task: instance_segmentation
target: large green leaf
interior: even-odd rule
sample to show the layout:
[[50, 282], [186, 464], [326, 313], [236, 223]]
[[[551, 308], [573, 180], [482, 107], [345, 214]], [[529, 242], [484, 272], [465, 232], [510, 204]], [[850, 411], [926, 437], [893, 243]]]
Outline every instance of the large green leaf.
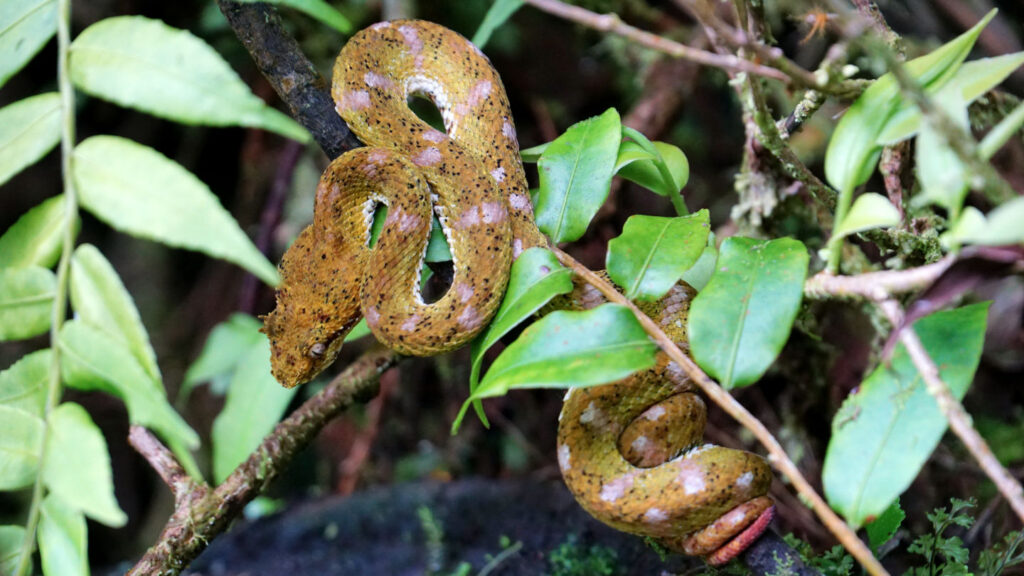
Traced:
[[264, 337], [261, 341], [252, 346], [241, 359], [229, 386], [224, 407], [214, 422], [212, 434], [214, 479], [216, 483], [220, 483], [257, 448], [262, 440], [276, 426], [298, 388], [284, 388], [271, 376], [269, 341]]
[[127, 515], [120, 509], [115, 498], [110, 460], [105, 441], [101, 432], [84, 409], [76, 403], [68, 402], [60, 405], [50, 412], [47, 422], [48, 427], [46, 457], [42, 469], [43, 479], [48, 489], [65, 503], [89, 517], [108, 526], [119, 527], [127, 523]]
[[38, 537], [43, 570], [45, 575], [76, 576], [90, 576], [87, 552], [87, 529], [84, 515], [70, 506], [55, 495], [51, 494], [42, 503]]
[[[572, 289], [572, 272], [561, 266], [556, 256], [550, 251], [541, 247], [534, 247], [523, 252], [512, 265], [508, 287], [499, 309], [486, 329], [473, 341], [471, 349], [472, 363], [470, 379], [470, 388], [471, 394], [479, 386], [480, 372], [485, 352], [522, 322], [536, 313], [556, 295], [569, 293]], [[457, 430], [461, 422], [461, 415], [453, 424], [453, 430]]]
[[[952, 214], [959, 213], [968, 192], [968, 168], [953, 150], [940, 130], [930, 122], [925, 122], [922, 126], [915, 143], [915, 172], [922, 191], [913, 198], [914, 205], [937, 204]], [[970, 129], [966, 104], [957, 92], [948, 92], [934, 99], [936, 106], [944, 110], [949, 117], [963, 129]]]
[[119, 104], [183, 123], [219, 126], [236, 125], [263, 128], [302, 142], [309, 141], [309, 134], [286, 115], [268, 106], [254, 94], [214, 49], [187, 31], [170, 27], [160, 21], [138, 16], [122, 16], [103, 19], [84, 30], [70, 46], [69, 61], [72, 81], [83, 91]]
[[351, 33], [352, 25], [348, 19], [329, 4], [323, 0], [234, 0], [239, 3], [256, 3], [260, 2], [293, 8], [310, 16], [344, 34]]
[[[21, 268], [31, 266], [50, 268], [58, 261], [62, 248], [64, 219], [66, 211], [66, 204], [62, 194], [44, 201], [21, 216], [0, 238], [0, 268]], [[80, 221], [76, 214], [73, 226], [75, 235], [77, 235]]]
[[592, 386], [616, 381], [653, 364], [656, 345], [650, 340], [629, 309], [615, 304], [607, 303], [587, 311], [557, 311], [549, 314], [526, 329], [518, 339], [506, 348], [490, 367], [471, 399], [491, 397], [505, 394], [509, 389], [530, 388], [562, 388]]
[[39, 160], [60, 141], [60, 96], [56, 93], [46, 93], [24, 99], [0, 108], [0, 186], [23, 169]]
[[805, 247], [798, 241], [788, 238], [765, 241], [732, 236], [723, 242], [716, 270], [707, 285], [694, 300], [690, 309], [688, 324], [692, 354], [697, 363], [727, 388], [748, 385], [758, 380], [770, 366], [786, 342], [800, 305], [809, 258]]
[[31, 485], [35, 478], [38, 469], [44, 434], [45, 425], [42, 419], [27, 412], [8, 406], [0, 405], [0, 490], [15, 490]]
[[208, 337], [199, 356], [186, 372], [183, 386], [179, 395], [180, 399], [187, 398], [192, 389], [200, 383], [209, 381], [213, 383], [212, 390], [218, 394], [225, 394], [232, 374], [245, 355], [252, 347], [265, 338], [259, 331], [263, 324], [245, 313], [234, 313], [226, 320], [213, 328]]
[[[904, 347], [899, 345], [889, 363], [878, 366], [853, 395], [849, 396], [833, 419], [832, 434], [824, 462], [823, 481], [825, 494], [831, 506], [841, 513], [852, 526], [857, 527], [882, 514], [913, 480], [946, 431], [947, 423], [935, 400], [929, 393]], [[940, 312], [919, 320], [913, 328], [954, 396], [959, 399], [966, 393], [978, 364], [983, 344], [988, 303], [981, 303], [954, 310]]]
[[57, 31], [57, 0], [1, 0], [0, 5], [0, 88], [4, 85], [8, 79], [16, 73], [39, 51]]
[[[877, 141], [895, 113], [905, 106], [895, 78], [891, 73], [887, 73], [874, 82], [850, 107], [837, 125], [827, 148], [825, 160], [825, 175], [830, 184], [842, 191], [851, 191], [869, 178], [874, 169], [881, 151], [881, 146]], [[928, 91], [934, 92], [954, 75], [970, 51], [985, 25], [993, 18], [996, 11], [992, 11], [976, 25], [955, 39], [927, 55], [915, 59], [905, 64], [907, 72], [913, 77]]]
[[693, 215], [672, 218], [638, 215], [630, 216], [623, 227], [623, 233], [618, 237], [609, 241], [606, 265], [609, 276], [623, 289], [627, 298], [631, 300], [655, 301], [665, 295], [687, 269], [694, 265], [704, 250], [709, 232], [709, 214], [707, 210], [702, 210]]
[[0, 405], [21, 410], [39, 417], [43, 416], [49, 381], [49, 369], [52, 356], [50, 349], [43, 349], [24, 356], [7, 369], [0, 373]]
[[62, 373], [65, 383], [71, 387], [87, 390], [100, 390], [120, 397], [126, 404], [131, 422], [145, 426], [160, 434], [191, 475], [197, 475], [198, 468], [188, 449], [198, 447], [199, 441], [198, 436], [170, 406], [166, 399], [160, 383], [153, 380], [124, 345], [100, 330], [79, 320], [71, 320], [64, 324], [59, 337]]
[[74, 171], [83, 207], [118, 230], [143, 238], [155, 240], [171, 246], [195, 250], [236, 263], [271, 285], [276, 285], [279, 280], [275, 267], [259, 252], [232, 217], [220, 204], [206, 185], [183, 167], [152, 149], [123, 138], [111, 136], [94, 136], [77, 145], [74, 154]]
[[0, 341], [22, 339], [42, 334], [49, 329], [51, 321], [51, 307], [56, 288], [56, 277], [50, 270], [35, 266], [13, 269], [0, 268]]
[[[25, 530], [23, 527], [14, 525], [0, 525], [0, 574], [10, 575], [14, 573], [17, 564], [20, 557], [21, 547], [25, 534]], [[32, 573], [31, 566], [28, 572]]]
[[154, 351], [133, 300], [114, 268], [98, 249], [89, 244], [83, 244], [76, 249], [72, 259], [70, 283], [71, 301], [78, 318], [118, 341], [129, 350], [153, 381], [160, 383], [162, 379]]
[[610, 109], [601, 115], [580, 122], [572, 126], [545, 149], [538, 163], [540, 186], [536, 210], [537, 226], [556, 243], [577, 240], [583, 235], [591, 220], [608, 195], [621, 138], [621, 125], [618, 111]]
[[479, 27], [473, 36], [472, 42], [481, 49], [485, 47], [491, 36], [495, 30], [506, 22], [518, 9], [524, 5], [524, 0], [494, 0]]

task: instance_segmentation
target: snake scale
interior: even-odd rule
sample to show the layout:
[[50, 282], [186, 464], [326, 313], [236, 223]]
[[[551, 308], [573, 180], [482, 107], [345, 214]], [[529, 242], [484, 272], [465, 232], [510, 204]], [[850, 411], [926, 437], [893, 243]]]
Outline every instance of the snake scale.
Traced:
[[[457, 33], [425, 21], [380, 22], [354, 35], [335, 62], [332, 93], [338, 112], [366, 145], [331, 161], [318, 186], [313, 223], [303, 230], [280, 264], [282, 279], [275, 310], [265, 318], [265, 330], [271, 340], [273, 375], [288, 388], [308, 381], [335, 360], [345, 336], [363, 316], [379, 341], [403, 354], [430, 355], [452, 350], [474, 339], [496, 310], [507, 283], [511, 263], [523, 250], [548, 243], [536, 226], [508, 101], [500, 77], [480, 50]], [[557, 456], [565, 481], [581, 505], [598, 519], [620, 530], [650, 536], [669, 548], [720, 563], [732, 558], [765, 529], [775, 510], [767, 493], [772, 474], [761, 456], [702, 443], [706, 407], [678, 366], [660, 352], [653, 368], [611, 385], [569, 391], [560, 417]], [[438, 217], [450, 246], [454, 265], [452, 285], [438, 301], [425, 304], [418, 285], [433, 215]], [[682, 346], [686, 347], [685, 318], [694, 291], [682, 282], [646, 310]], [[415, 94], [432, 100], [443, 116], [445, 132], [432, 128], [409, 110], [408, 99]], [[583, 309], [604, 302], [595, 289], [578, 282], [573, 293], [559, 302], [562, 307]], [[373, 214], [381, 204], [388, 206], [384, 227], [374, 248], [368, 247]]]

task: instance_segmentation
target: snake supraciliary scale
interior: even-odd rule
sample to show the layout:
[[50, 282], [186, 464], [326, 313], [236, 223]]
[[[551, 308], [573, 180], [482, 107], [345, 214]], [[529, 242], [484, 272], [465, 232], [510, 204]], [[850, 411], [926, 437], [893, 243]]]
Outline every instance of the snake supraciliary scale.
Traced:
[[[322, 176], [316, 195], [314, 219], [284, 255], [276, 309], [265, 319], [275, 377], [288, 388], [309, 381], [336, 358], [346, 334], [364, 316], [377, 340], [403, 354], [431, 355], [459, 348], [476, 336], [494, 314], [504, 293], [512, 260], [529, 247], [548, 245], [536, 226], [508, 101], [499, 76], [479, 49], [457, 33], [425, 21], [379, 22], [353, 36], [335, 62], [332, 93], [338, 112], [365, 145], [332, 161]], [[765, 529], [775, 509], [767, 493], [772, 474], [761, 456], [702, 443], [706, 407], [678, 366], [660, 352], [655, 367], [613, 384], [569, 391], [560, 418], [557, 453], [564, 480], [582, 506], [600, 520], [623, 531], [650, 536], [671, 549], [721, 562], [734, 556]], [[454, 274], [451, 287], [437, 302], [424, 303], [418, 286], [433, 215], [440, 221], [453, 256]], [[682, 346], [686, 347], [685, 321], [693, 289], [681, 283], [646, 311]], [[428, 97], [442, 113], [445, 132], [432, 128], [412, 112], [407, 103], [412, 96]], [[572, 294], [559, 300], [564, 307], [589, 308], [604, 302], [596, 290], [579, 283]], [[377, 245], [369, 247], [371, 221], [380, 204], [388, 207]]]

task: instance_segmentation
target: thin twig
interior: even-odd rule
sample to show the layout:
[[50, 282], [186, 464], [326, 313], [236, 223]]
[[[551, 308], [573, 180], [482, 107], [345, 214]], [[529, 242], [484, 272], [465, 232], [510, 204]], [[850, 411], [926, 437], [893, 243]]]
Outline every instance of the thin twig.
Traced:
[[[900, 331], [899, 338], [925, 384], [926, 390], [936, 401], [939, 408], [949, 423], [951, 428], [1010, 505], [1020, 520], [1024, 523], [1024, 489], [1008, 470], [1001, 465], [985, 441], [973, 426], [971, 417], [953, 395], [948, 386], [941, 378], [937, 367], [925, 349], [913, 328], [909, 326]], [[893, 326], [901, 326], [903, 312], [894, 300], [885, 300], [879, 304]]]
[[[133, 576], [150, 575], [172, 576], [178, 574], [219, 534], [240, 514], [245, 505], [262, 492], [303, 448], [309, 443], [328, 421], [356, 402], [364, 402], [376, 394], [380, 374], [395, 364], [399, 357], [395, 352], [378, 347], [367, 351], [321, 391], [304, 403], [270, 432], [260, 445], [221, 485], [210, 491], [200, 491], [199, 497], [190, 498], [186, 506], [177, 507], [165, 526], [155, 546], [149, 549], [128, 574]], [[157, 453], [158, 459], [149, 461], [156, 468], [165, 466]]]
[[192, 479], [169, 450], [147, 429], [138, 425], [131, 425], [128, 439], [130, 444], [139, 454], [143, 456], [170, 489], [175, 499], [175, 507], [177, 508], [181, 506], [186, 496], [198, 490], [203, 490], [208, 488]]
[[942, 275], [956, 259], [952, 256], [948, 256], [934, 263], [904, 270], [890, 270], [866, 273], [853, 276], [839, 276], [823, 271], [806, 280], [804, 287], [804, 296], [815, 299], [834, 297], [845, 298], [859, 297], [875, 301], [882, 301], [890, 298], [896, 294], [910, 292], [926, 288]]
[[608, 283], [557, 247], [551, 246], [559, 261], [570, 268], [581, 278], [599, 290], [606, 299], [629, 308], [647, 333], [672, 360], [677, 363], [697, 386], [712, 400], [754, 435], [769, 453], [769, 460], [784, 475], [837, 539], [864, 567], [869, 573], [876, 576], [888, 574], [878, 561], [856, 535], [831, 509], [803, 476], [778, 442], [765, 426], [705, 373], [663, 332], [659, 326]]
[[608, 32], [622, 36], [639, 44], [675, 57], [686, 59], [709, 66], [736, 72], [745, 72], [790, 83], [796, 82], [791, 76], [777, 69], [757, 64], [733, 55], [723, 55], [696, 49], [626, 24], [614, 13], [600, 14], [556, 0], [524, 0], [527, 4], [551, 14], [603, 32]]

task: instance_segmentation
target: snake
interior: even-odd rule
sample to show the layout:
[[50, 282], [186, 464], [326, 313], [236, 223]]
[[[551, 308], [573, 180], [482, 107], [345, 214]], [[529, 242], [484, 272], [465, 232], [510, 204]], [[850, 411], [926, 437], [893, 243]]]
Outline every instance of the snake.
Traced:
[[[398, 20], [374, 24], [352, 36], [334, 63], [331, 93], [337, 112], [364, 144], [330, 162], [318, 183], [313, 218], [282, 257], [275, 309], [264, 318], [264, 330], [270, 339], [272, 375], [289, 388], [310, 381], [336, 359], [346, 336], [362, 317], [378, 341], [404, 355], [428, 356], [456, 349], [477, 336], [497, 310], [506, 287], [512, 262], [526, 249], [549, 246], [536, 224], [508, 99], [500, 77], [482, 51], [458, 33], [426, 21]], [[565, 482], [582, 507], [600, 521], [625, 532], [651, 537], [666, 548], [720, 564], [736, 556], [766, 529], [776, 510], [768, 493], [772, 476], [767, 461], [754, 453], [703, 443], [706, 407], [686, 374], [661, 351], [652, 368], [612, 384], [568, 390], [560, 416], [556, 455]], [[434, 216], [440, 224], [450, 248], [454, 270], [449, 289], [436, 301], [426, 303], [418, 286]], [[682, 348], [687, 349], [686, 318], [695, 290], [681, 281], [657, 302], [640, 305]], [[557, 300], [555, 307], [586, 310], [605, 302], [597, 290], [577, 279], [572, 293]], [[408, 107], [413, 96], [429, 99], [441, 113], [445, 131], [431, 127]], [[382, 205], [388, 210], [378, 239], [371, 248], [371, 224]]]

